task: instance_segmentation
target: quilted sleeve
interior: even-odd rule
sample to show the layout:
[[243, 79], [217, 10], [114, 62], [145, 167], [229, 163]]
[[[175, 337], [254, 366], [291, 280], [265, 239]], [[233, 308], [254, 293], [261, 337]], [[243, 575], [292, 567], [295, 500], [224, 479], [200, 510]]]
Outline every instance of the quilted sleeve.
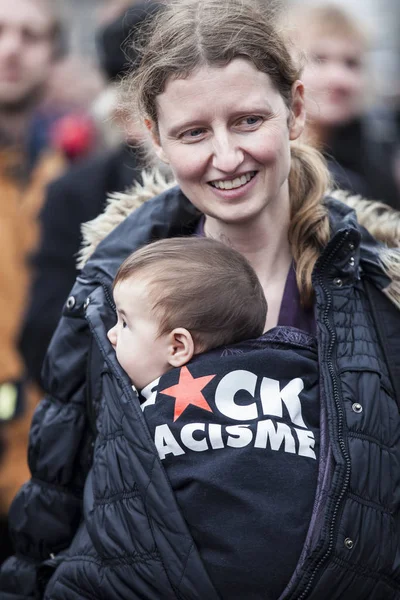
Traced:
[[10, 529], [16, 553], [4, 563], [0, 572], [0, 597], [4, 600], [16, 600], [41, 597], [40, 588], [46, 584], [38, 580], [38, 567], [46, 561], [53, 560], [70, 545], [81, 519], [83, 487], [90, 464], [92, 439], [86, 414], [87, 366], [90, 355], [91, 336], [84, 315], [84, 306], [85, 291], [77, 285], [77, 294], [73, 293], [51, 343], [47, 354], [43, 376], [48, 393], [36, 410], [31, 426], [28, 456], [31, 478], [20, 490], [14, 500], [9, 513]]

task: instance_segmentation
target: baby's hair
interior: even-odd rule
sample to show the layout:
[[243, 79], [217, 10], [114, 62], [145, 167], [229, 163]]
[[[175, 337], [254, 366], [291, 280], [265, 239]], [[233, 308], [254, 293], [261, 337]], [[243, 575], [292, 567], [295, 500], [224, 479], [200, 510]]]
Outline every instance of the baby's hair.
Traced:
[[172, 238], [154, 242], [132, 253], [121, 265], [116, 275], [113, 286], [136, 277], [147, 284], [150, 306], [159, 324], [158, 336], [163, 335], [178, 327], [186, 328], [193, 337], [196, 354], [217, 347], [259, 337], [264, 332], [267, 310], [267, 304], [262, 287], [253, 269], [245, 258], [237, 251], [220, 242], [207, 238], [191, 237], [187, 238]]

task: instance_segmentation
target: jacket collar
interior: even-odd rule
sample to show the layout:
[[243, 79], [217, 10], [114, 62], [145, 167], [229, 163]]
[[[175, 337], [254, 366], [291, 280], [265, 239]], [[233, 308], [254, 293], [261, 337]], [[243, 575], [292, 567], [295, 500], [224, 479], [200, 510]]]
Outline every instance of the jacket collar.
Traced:
[[[142, 173], [143, 184], [138, 183], [127, 193], [117, 193], [110, 196], [105, 212], [82, 227], [83, 243], [78, 262], [78, 267], [83, 268], [82, 277], [96, 280], [110, 284], [121, 262], [131, 252], [148, 241], [168, 237], [192, 234], [200, 216], [199, 212], [187, 199], [173, 182], [167, 180], [157, 171]], [[337, 192], [326, 198], [325, 202], [328, 207], [332, 237], [317, 263], [316, 270], [329, 258], [329, 267], [334, 277], [348, 276], [350, 272], [358, 278], [361, 269], [400, 309], [400, 249], [390, 248], [375, 239], [367, 230], [358, 223], [356, 212], [351, 206], [360, 202], [363, 209], [366, 201]], [[366, 204], [379, 208], [373, 216], [375, 225], [380, 218], [382, 204], [370, 202]], [[393, 219], [400, 220], [399, 213], [393, 211]], [[363, 218], [362, 210], [359, 216]]]
[[325, 262], [331, 276], [343, 280], [351, 277], [359, 279], [361, 272], [386, 294], [395, 305], [400, 309], [400, 250], [396, 248], [389, 248], [371, 235], [367, 229], [359, 224], [355, 210], [341, 201], [332, 197], [328, 197], [324, 200], [329, 210], [331, 230], [331, 239], [317, 263], [316, 270]]

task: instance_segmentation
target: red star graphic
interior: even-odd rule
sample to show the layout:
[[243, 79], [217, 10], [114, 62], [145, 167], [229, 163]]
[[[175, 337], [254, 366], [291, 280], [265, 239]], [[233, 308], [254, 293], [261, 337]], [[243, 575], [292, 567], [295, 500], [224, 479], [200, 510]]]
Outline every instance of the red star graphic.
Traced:
[[193, 378], [187, 367], [185, 365], [181, 370], [178, 384], [164, 390], [160, 390], [161, 393], [174, 397], [175, 397], [174, 422], [179, 418], [184, 410], [191, 404], [208, 411], [212, 412], [212, 410], [201, 392], [201, 391], [216, 375], [205, 376]]

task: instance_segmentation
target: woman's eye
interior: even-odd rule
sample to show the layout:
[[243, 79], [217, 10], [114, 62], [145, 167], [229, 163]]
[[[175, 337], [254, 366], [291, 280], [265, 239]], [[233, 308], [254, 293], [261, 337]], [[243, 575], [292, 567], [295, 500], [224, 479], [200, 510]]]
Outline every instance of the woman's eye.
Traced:
[[326, 63], [328, 60], [327, 56], [322, 54], [312, 54], [311, 59], [314, 63], [319, 64]]
[[196, 141], [201, 138], [204, 134], [206, 129], [202, 128], [195, 128], [190, 130], [186, 131], [181, 134], [181, 138], [185, 141]]
[[259, 123], [261, 120], [261, 118], [257, 116], [247, 116], [245, 120], [246, 124], [251, 125], [253, 125]]
[[40, 41], [44, 39], [44, 35], [27, 28], [22, 31], [22, 36], [25, 42], [31, 43], [35, 43]]
[[241, 126], [253, 128], [253, 127], [258, 125], [262, 122], [262, 118], [259, 116], [254, 115], [250, 115], [240, 119], [239, 124]]
[[360, 60], [356, 58], [347, 58], [345, 62], [347, 68], [351, 69], [352, 70], [358, 70], [360, 69], [362, 65]]

